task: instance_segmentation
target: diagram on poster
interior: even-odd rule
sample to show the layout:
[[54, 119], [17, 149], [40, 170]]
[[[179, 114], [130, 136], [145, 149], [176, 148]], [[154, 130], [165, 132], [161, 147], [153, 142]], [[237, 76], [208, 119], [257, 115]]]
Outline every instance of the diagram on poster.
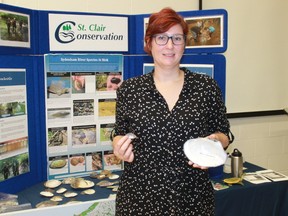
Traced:
[[111, 170], [121, 170], [123, 165], [122, 161], [116, 161], [113, 154], [110, 136], [115, 120], [116, 96], [116, 91], [123, 82], [123, 56], [114, 54], [49, 54], [45, 56], [46, 107], [47, 154], [48, 168], [48, 179], [69, 177], [70, 176], [88, 175], [89, 172], [106, 169]]

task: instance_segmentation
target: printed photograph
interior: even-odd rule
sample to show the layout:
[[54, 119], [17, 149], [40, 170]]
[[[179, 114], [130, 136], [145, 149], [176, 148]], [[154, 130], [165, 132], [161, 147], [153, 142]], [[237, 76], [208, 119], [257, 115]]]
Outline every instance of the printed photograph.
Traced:
[[12, 12], [3, 10], [0, 10], [0, 46], [26, 47], [24, 48], [30, 47], [30, 17], [29, 15]]
[[101, 117], [111, 117], [115, 116], [116, 106], [116, 99], [99, 99], [98, 102], [98, 116]]
[[101, 124], [100, 127], [100, 141], [101, 145], [111, 145], [111, 141], [110, 139], [111, 133], [114, 127], [114, 124]]
[[88, 99], [84, 100], [73, 100], [73, 116], [89, 116], [94, 115], [94, 99]]
[[26, 113], [26, 105], [24, 101], [22, 102], [16, 102], [4, 103], [0, 103], [0, 118], [8, 117], [13, 116], [25, 115]]
[[68, 156], [66, 155], [61, 155], [63, 156], [49, 157], [49, 163], [48, 161], [49, 167], [49, 173], [50, 175], [63, 174], [67, 174], [68, 172]]
[[19, 175], [25, 173], [29, 172], [29, 160], [28, 153], [24, 153], [18, 155], [1, 160], [0, 161], [0, 182]]
[[97, 72], [96, 75], [96, 91], [116, 91], [122, 83], [123, 79], [122, 78], [122, 72]]
[[48, 108], [47, 113], [48, 120], [67, 120], [67, 121], [71, 119], [71, 108], [69, 107], [64, 107], [62, 108]]
[[104, 169], [109, 170], [118, 169], [122, 169], [122, 160], [121, 160], [114, 155], [113, 150], [109, 151], [104, 151]]
[[72, 129], [72, 146], [80, 146], [90, 144], [96, 144], [96, 125], [87, 125], [83, 126], [73, 126]]
[[189, 30], [187, 36], [186, 44], [186, 48], [193, 48], [218, 47], [222, 47], [223, 45], [223, 17], [221, 14], [220, 16], [200, 17], [187, 18], [185, 19], [188, 25]]
[[52, 147], [67, 146], [68, 142], [67, 137], [67, 127], [57, 127], [55, 128], [48, 128], [48, 146], [49, 148]]
[[47, 98], [70, 98], [71, 94], [70, 75], [70, 73], [66, 72], [62, 72], [64, 73], [47, 73]]

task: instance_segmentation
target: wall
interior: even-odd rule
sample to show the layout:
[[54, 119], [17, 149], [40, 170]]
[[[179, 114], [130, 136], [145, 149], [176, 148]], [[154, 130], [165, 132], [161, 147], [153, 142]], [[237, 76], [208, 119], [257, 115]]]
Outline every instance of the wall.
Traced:
[[[287, 83], [288, 77], [288, 68], [286, 51], [288, 47], [286, 39], [288, 28], [286, 28], [285, 22], [288, 18], [288, 14], [286, 12], [288, 8], [288, 1], [278, 0], [252, 0], [230, 1], [225, 0], [209, 1], [203, 1], [203, 9], [212, 9], [223, 8], [228, 11], [228, 49], [225, 54], [227, 62], [226, 99], [228, 111], [229, 113], [250, 111], [271, 110], [288, 107], [288, 87]], [[230, 119], [233, 133], [234, 131], [236, 138], [235, 143], [230, 146], [229, 151], [236, 147], [243, 152], [246, 160], [255, 163], [264, 167], [280, 171], [288, 175], [288, 115], [234, 119]], [[99, 1], [95, 0], [64, 0], [60, 1], [50, 0], [2, 0], [2, 3], [39, 10], [49, 10], [72, 11], [105, 13], [124, 14], [139, 14], [157, 11], [163, 7], [169, 6], [179, 11], [198, 10], [198, 0], [182, 0], [180, 4], [179, 1], [171, 0], [154, 1], [154, 0], [137, 1], [129, 0], [117, 0], [117, 4], [112, 0]]]
[[234, 148], [238, 148], [243, 154], [245, 160], [256, 164], [260, 166], [278, 171], [284, 174], [288, 175], [288, 115], [280, 115], [278, 116], [257, 117], [249, 118], [242, 118], [230, 119], [231, 127], [232, 132], [235, 136], [235, 141], [229, 147], [227, 151], [230, 153], [232, 152]]

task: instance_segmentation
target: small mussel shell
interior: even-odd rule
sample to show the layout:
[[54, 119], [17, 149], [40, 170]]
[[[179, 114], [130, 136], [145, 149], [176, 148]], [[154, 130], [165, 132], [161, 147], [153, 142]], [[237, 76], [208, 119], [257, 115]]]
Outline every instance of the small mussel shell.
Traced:
[[126, 136], [129, 136], [127, 137], [132, 140], [138, 137], [133, 133], [127, 133]]
[[106, 175], [106, 176], [112, 173], [111, 172], [110, 170], [102, 170], [100, 174], [102, 175]]
[[60, 202], [63, 200], [63, 197], [59, 196], [54, 196], [49, 200], [53, 201]]
[[83, 178], [76, 178], [75, 181], [72, 182], [71, 185], [72, 188], [76, 189], [80, 188], [82, 189], [86, 188], [84, 189], [90, 188], [94, 186], [94, 182], [87, 180], [86, 180]]
[[49, 200], [47, 200], [42, 202], [41, 202], [36, 205], [36, 208], [41, 208], [45, 207], [54, 206], [58, 205], [58, 202], [53, 201]]
[[48, 188], [54, 188], [58, 187], [61, 183], [61, 181], [53, 179], [51, 180], [49, 180], [44, 183], [44, 186]]
[[68, 191], [64, 193], [64, 195], [67, 199], [68, 198], [74, 197], [78, 195], [76, 192], [74, 192]]
[[51, 192], [46, 190], [45, 191], [41, 191], [40, 194], [41, 195], [47, 197], [52, 197], [55, 195]]
[[59, 188], [56, 192], [56, 193], [61, 194], [67, 191], [67, 189], [63, 187]]
[[93, 189], [87, 189], [83, 191], [82, 190], [81, 194], [91, 195], [95, 193], [96, 191]]
[[103, 180], [97, 183], [97, 185], [101, 187], [104, 187], [111, 186], [115, 183], [105, 180]]
[[90, 176], [92, 178], [96, 178], [100, 180], [104, 179], [105, 177], [106, 179], [106, 175], [104, 174], [99, 174], [95, 172], [93, 173], [91, 173]]
[[113, 192], [117, 192], [119, 187], [120, 186], [114, 186], [114, 185], [106, 187], [112, 189]]
[[76, 178], [72, 177], [68, 177], [68, 178], [63, 179], [62, 184], [71, 184], [71, 182]]
[[119, 175], [111, 173], [111, 174], [108, 175], [108, 178], [112, 180], [120, 178], [119, 177]]

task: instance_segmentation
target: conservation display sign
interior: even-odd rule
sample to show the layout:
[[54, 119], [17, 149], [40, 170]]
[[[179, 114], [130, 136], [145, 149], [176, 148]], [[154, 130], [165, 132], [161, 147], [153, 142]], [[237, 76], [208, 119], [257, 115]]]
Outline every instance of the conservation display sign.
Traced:
[[119, 54], [56, 54], [58, 55], [48, 54], [45, 58], [46, 107], [47, 152], [48, 168], [48, 179], [63, 178], [67, 176], [79, 176], [99, 170], [113, 170], [122, 169], [122, 161], [118, 160], [113, 154], [110, 136], [115, 120], [116, 96], [116, 91], [123, 81], [123, 56]]

